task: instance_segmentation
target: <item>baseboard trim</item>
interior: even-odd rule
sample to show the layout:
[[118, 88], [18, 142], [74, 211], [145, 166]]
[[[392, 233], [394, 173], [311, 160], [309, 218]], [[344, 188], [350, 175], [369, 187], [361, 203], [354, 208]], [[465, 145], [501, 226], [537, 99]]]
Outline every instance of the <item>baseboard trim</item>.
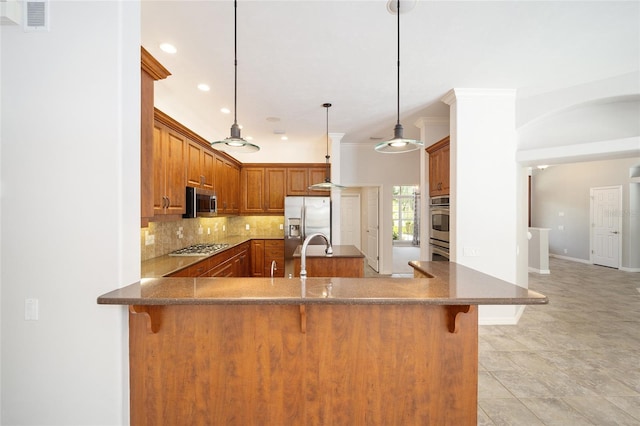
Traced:
[[636, 273], [640, 272], [640, 268], [636, 268], [620, 267], [620, 271]]
[[593, 264], [588, 260], [582, 259], [565, 256], [563, 256], [556, 254], [551, 254], [548, 256], [552, 257], [565, 260], [581, 263], [586, 264]]
[[540, 274], [550, 274], [550, 270], [548, 269], [543, 269], [545, 270], [538, 269], [531, 267], [529, 267], [529, 272], [532, 272]]

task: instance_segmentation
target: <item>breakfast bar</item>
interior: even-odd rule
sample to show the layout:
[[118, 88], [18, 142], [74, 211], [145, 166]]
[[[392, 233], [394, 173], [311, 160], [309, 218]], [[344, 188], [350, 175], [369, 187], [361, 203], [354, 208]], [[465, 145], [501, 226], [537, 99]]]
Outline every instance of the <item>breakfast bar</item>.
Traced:
[[547, 297], [451, 262], [410, 262], [418, 278], [150, 278], [98, 297], [99, 304], [129, 305], [131, 425], [230, 424], [300, 425], [395, 424], [476, 425], [477, 413], [478, 347], [478, 304], [546, 304]]

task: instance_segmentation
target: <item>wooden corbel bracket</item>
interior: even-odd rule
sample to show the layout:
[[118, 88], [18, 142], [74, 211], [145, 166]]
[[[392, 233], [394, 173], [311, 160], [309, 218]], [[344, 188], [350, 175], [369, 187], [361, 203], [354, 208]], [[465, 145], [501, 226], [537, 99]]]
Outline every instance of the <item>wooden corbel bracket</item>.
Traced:
[[454, 334], [459, 331], [459, 323], [458, 319], [460, 313], [468, 313], [474, 309], [471, 305], [446, 305], [447, 317], [447, 326], [450, 333]]
[[146, 321], [146, 325], [147, 331], [151, 334], [156, 334], [160, 328], [161, 316], [159, 310], [153, 307], [145, 305], [129, 305], [129, 312], [134, 315], [141, 315], [145, 317]]

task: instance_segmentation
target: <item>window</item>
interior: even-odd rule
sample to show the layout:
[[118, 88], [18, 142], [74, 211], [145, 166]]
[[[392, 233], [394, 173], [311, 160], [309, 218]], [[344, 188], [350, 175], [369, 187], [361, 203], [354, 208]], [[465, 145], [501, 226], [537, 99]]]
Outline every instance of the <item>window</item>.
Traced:
[[393, 238], [393, 244], [396, 245], [408, 244], [419, 245], [419, 190], [417, 185], [411, 185], [407, 186], [393, 186], [392, 200]]

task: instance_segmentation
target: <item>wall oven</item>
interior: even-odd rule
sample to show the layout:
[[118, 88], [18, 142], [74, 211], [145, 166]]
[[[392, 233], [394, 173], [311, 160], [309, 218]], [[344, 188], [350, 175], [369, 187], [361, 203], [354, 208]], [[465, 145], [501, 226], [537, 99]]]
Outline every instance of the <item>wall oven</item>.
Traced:
[[431, 225], [429, 233], [429, 242], [432, 255], [431, 256], [432, 260], [449, 260], [449, 241], [450, 222], [449, 209], [450, 205], [448, 196], [440, 196], [430, 198], [430, 219]]

